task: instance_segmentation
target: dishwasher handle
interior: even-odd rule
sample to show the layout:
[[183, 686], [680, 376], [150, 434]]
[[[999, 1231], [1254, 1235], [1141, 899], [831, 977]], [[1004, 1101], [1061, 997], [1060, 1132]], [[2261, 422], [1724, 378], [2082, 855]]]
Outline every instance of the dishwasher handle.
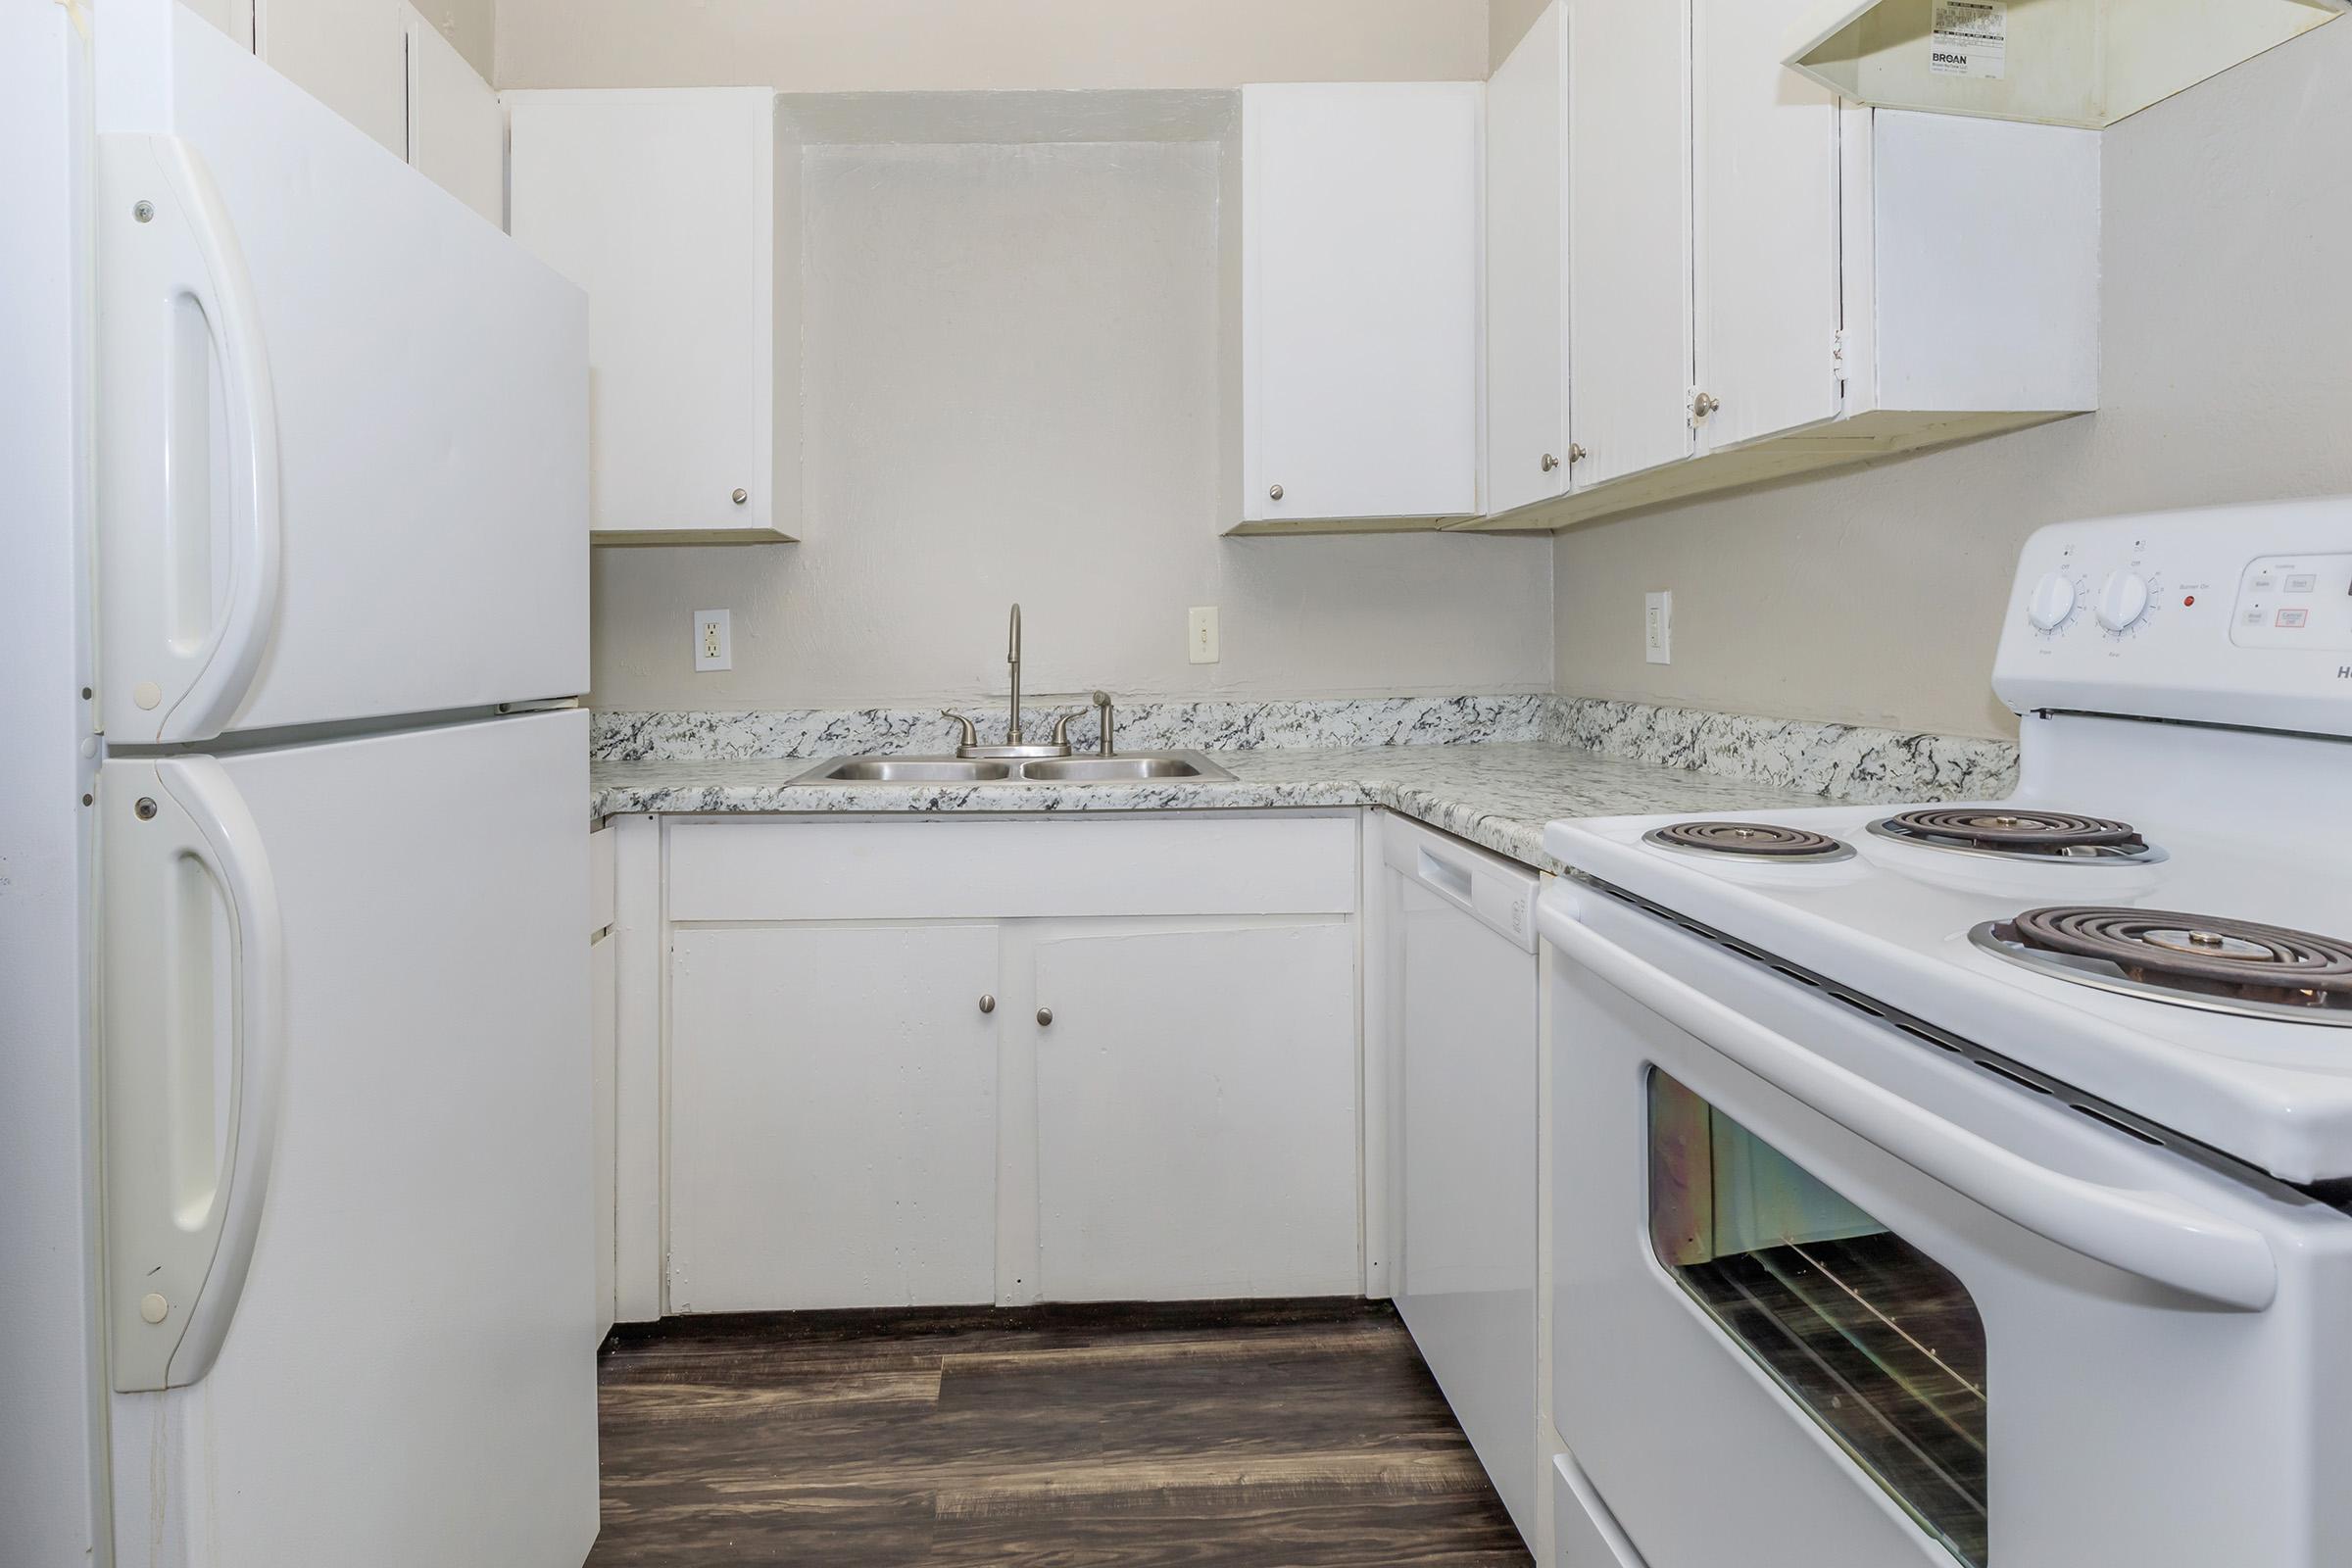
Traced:
[[2164, 1194], [2122, 1190], [2053, 1171], [1935, 1114], [1760, 1024], [1612, 943], [1578, 920], [1572, 899], [1549, 896], [1540, 902], [1537, 920], [1543, 937], [1565, 956], [1734, 1062], [1878, 1148], [2011, 1222], [2080, 1255], [2225, 1308], [2260, 1312], [2278, 1296], [2278, 1264], [2262, 1235]]
[[1533, 954], [1538, 946], [1534, 920], [1537, 874], [1434, 831], [1391, 817], [1384, 824], [1384, 860], [1393, 869], [1476, 919], [1523, 951]]

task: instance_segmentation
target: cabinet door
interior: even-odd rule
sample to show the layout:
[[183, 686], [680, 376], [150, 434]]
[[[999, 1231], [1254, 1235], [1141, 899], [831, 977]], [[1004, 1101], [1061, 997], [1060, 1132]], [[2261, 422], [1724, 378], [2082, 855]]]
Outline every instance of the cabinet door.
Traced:
[[1567, 148], [1564, 0], [1556, 0], [1490, 79], [1486, 100], [1487, 367], [1487, 512], [1497, 514], [1557, 496], [1567, 488], [1568, 366], [1565, 359], [1564, 184]]
[[407, 154], [410, 164], [497, 226], [504, 225], [504, 123], [496, 95], [442, 32], [406, 1], [401, 5], [407, 36]]
[[1479, 305], [1479, 155], [1482, 87], [1474, 83], [1348, 83], [1246, 87], [1243, 94], [1244, 518], [1249, 521], [1437, 516], [1476, 512]]
[[189, 10], [215, 25], [240, 45], [248, 49], [254, 48], [255, 15], [255, 0], [181, 0]]
[[600, 1343], [615, 1320], [614, 1242], [616, 1147], [614, 1081], [616, 1036], [615, 943], [609, 929], [590, 939], [591, 1030], [590, 1068], [593, 1087], [594, 1161], [591, 1189], [596, 1224], [596, 1273], [595, 1296], [596, 1335]]
[[1355, 929], [1345, 918], [1079, 931], [1037, 940], [1034, 998], [1053, 1019], [1037, 1033], [1039, 1282], [1046, 1299], [1164, 1299], [1357, 1294], [1360, 1290], [1357, 1151]]
[[[315, 98], [374, 139], [398, 158], [406, 159], [406, 33], [399, 0], [254, 0], [254, 39], [261, 58]], [[224, 8], [217, 3], [203, 9], [217, 21]]]
[[1841, 411], [1834, 349], [1841, 318], [1838, 106], [1829, 90], [1780, 66], [1788, 40], [1800, 27], [1814, 0], [1690, 0], [1693, 43], [1696, 386], [1721, 404], [1701, 425], [1701, 438], [1711, 451], [1832, 418]]
[[776, 322], [774, 109], [769, 90], [716, 89], [509, 93], [511, 233], [589, 295], [591, 388], [591, 527], [599, 534], [639, 541], [777, 536], [778, 507], [797, 508], [799, 496], [775, 494]]
[[668, 1309], [683, 1312], [987, 1302], [996, 1297], [997, 1016], [978, 1002], [998, 989], [998, 930], [989, 925], [680, 928], [672, 941], [668, 1147]]
[[1573, 474], [1579, 490], [1688, 458], [1694, 450], [1688, 406], [1691, 382], [1690, 0], [1569, 0], [1568, 99], [1570, 356], [1578, 383], [1572, 436], [1586, 450]]

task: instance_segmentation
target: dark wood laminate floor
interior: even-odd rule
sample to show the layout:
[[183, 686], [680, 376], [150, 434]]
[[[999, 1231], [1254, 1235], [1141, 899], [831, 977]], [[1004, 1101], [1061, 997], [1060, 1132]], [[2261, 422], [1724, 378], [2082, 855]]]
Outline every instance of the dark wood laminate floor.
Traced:
[[588, 1568], [751, 1565], [1118, 1568], [1497, 1568], [1531, 1561], [1402, 1326], [1385, 1304], [1298, 1302], [781, 1315], [675, 1320], [622, 1338], [602, 1365], [603, 1532]]

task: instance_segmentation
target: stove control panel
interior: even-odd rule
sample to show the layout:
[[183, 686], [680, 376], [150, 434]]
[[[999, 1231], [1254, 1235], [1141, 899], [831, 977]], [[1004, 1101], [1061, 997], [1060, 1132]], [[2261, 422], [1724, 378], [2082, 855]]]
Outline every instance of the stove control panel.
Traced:
[[2030, 539], [2020, 560], [1995, 670], [1994, 689], [2014, 711], [2060, 710], [2163, 718], [2352, 736], [2352, 497], [2116, 517], [2046, 527]]
[[2328, 555], [2263, 557], [2248, 564], [2241, 579], [2232, 630], [2232, 641], [2241, 647], [2289, 649], [2303, 646], [2352, 652], [2352, 552]]

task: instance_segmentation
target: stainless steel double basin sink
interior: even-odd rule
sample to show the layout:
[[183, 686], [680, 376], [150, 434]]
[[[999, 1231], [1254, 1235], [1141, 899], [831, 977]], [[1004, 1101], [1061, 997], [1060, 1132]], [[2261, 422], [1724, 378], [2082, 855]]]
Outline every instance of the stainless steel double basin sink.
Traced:
[[1235, 775], [1196, 751], [1129, 753], [1106, 757], [1091, 755], [1035, 759], [963, 759], [942, 756], [851, 756], [828, 759], [791, 780], [794, 785], [863, 783], [915, 785], [1091, 784], [1231, 780]]

